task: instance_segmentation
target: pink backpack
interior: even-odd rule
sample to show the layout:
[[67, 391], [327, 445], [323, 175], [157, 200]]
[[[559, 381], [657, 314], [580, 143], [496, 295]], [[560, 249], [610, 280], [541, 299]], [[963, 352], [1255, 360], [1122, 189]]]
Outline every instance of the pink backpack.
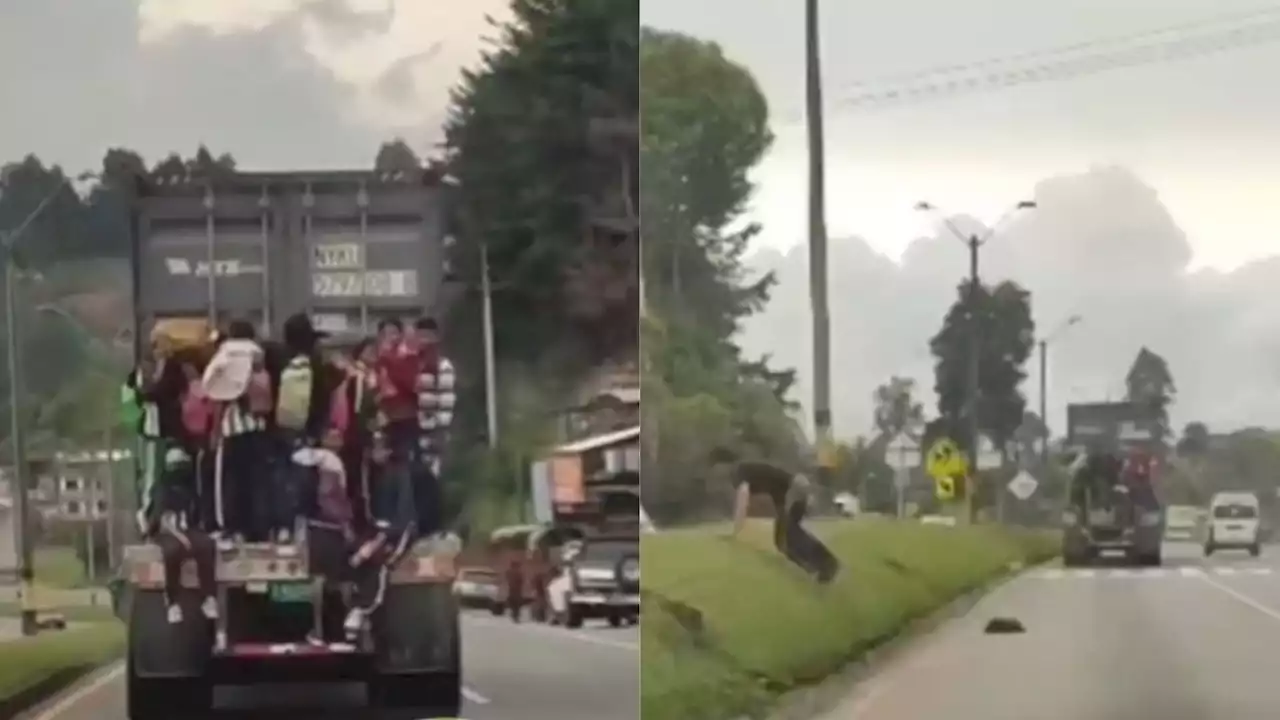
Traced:
[[257, 415], [267, 416], [274, 412], [275, 405], [269, 373], [263, 368], [256, 368], [252, 374], [245, 392], [249, 411]]
[[348, 376], [339, 384], [332, 394], [330, 405], [329, 430], [338, 433], [340, 437], [346, 437], [352, 418], [352, 410], [347, 391], [353, 381], [359, 383], [359, 379]]
[[202, 440], [208, 436], [211, 430], [214, 412], [214, 405], [204, 393], [198, 380], [190, 383], [181, 400], [181, 416], [184, 429], [193, 439]]

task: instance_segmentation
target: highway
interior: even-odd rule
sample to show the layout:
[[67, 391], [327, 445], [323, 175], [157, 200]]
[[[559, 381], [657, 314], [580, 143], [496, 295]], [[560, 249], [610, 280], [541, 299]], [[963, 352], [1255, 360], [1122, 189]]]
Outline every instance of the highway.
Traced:
[[[1280, 676], [1273, 667], [1280, 652], [1280, 546], [1268, 547], [1259, 559], [1243, 553], [1224, 553], [1205, 559], [1195, 544], [1166, 544], [1164, 567], [1136, 569], [1109, 567], [1093, 569], [1036, 568], [1001, 586], [964, 615], [906, 646], [870, 677], [860, 683], [820, 720], [893, 720], [941, 717], [956, 720], [1260, 720], [1280, 717]], [[983, 629], [992, 617], [1017, 617], [1026, 629], [1024, 634], [986, 634]]]
[[[639, 635], [637, 627], [613, 629], [598, 622], [576, 631], [527, 623], [519, 624], [470, 611], [464, 617], [464, 677], [466, 702], [460, 717], [470, 720], [636, 720], [639, 716]], [[218, 691], [219, 717], [322, 720], [370, 720], [370, 715], [359, 707], [360, 688], [347, 686], [329, 690], [313, 686], [276, 688], [231, 688]], [[117, 665], [35, 716], [30, 720], [126, 720], [123, 679]], [[172, 720], [194, 720], [175, 716]]]

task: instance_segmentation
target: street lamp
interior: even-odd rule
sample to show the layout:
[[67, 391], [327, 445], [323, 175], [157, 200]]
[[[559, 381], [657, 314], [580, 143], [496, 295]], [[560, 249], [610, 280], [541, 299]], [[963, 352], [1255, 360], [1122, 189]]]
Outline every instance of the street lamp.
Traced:
[[966, 244], [969, 250], [969, 271], [968, 315], [969, 355], [967, 405], [968, 435], [967, 450], [969, 458], [976, 464], [978, 455], [978, 440], [980, 432], [978, 415], [980, 344], [980, 322], [977, 304], [979, 284], [979, 250], [1012, 216], [1024, 210], [1036, 209], [1037, 203], [1031, 200], [1022, 200], [1012, 207], [995, 223], [988, 227], [983, 234], [963, 233], [949, 217], [940, 212], [938, 208], [928, 201], [919, 201], [914, 209], [936, 215], [940, 221], [957, 239]]
[[[5, 272], [6, 346], [10, 385], [9, 398], [11, 427], [10, 440], [13, 466], [12, 483], [15, 515], [14, 532], [19, 565], [18, 569], [21, 597], [21, 626], [23, 635], [33, 635], [37, 633], [36, 615], [31, 596], [33, 579], [33, 550], [30, 540], [30, 519], [22, 405], [22, 390], [24, 383], [19, 349], [21, 340], [17, 308], [18, 299], [17, 284], [20, 269], [15, 258], [15, 245], [29, 228], [64, 190], [64, 185], [60, 182], [14, 229], [0, 233], [0, 251]], [[94, 173], [83, 173], [75, 177], [75, 181], [91, 180], [100, 177]]]
[[1068, 330], [1081, 322], [1084, 318], [1077, 314], [1073, 314], [1054, 328], [1051, 332], [1044, 336], [1038, 341], [1040, 412], [1042, 428], [1042, 437], [1041, 458], [1043, 466], [1047, 468], [1049, 463], [1049, 442], [1050, 434], [1047, 415], [1047, 346]]

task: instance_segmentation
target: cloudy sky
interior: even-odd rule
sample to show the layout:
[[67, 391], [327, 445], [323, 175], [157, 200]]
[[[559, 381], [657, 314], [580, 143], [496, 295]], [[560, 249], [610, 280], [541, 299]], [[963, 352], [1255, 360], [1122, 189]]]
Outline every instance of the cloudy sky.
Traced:
[[463, 4], [416, 0], [82, 0], [72, 3], [43, 0], [6, 0], [0, 12], [0, 88], [6, 108], [0, 116], [0, 158], [11, 159], [32, 152], [73, 169], [96, 167], [106, 146], [132, 146], [151, 159], [175, 149], [190, 153], [202, 141], [218, 151], [231, 151], [245, 168], [367, 166], [381, 141], [399, 133], [424, 152], [440, 139], [439, 126], [460, 69], [475, 62], [487, 30], [485, 15], [506, 16], [506, 0], [471, 0]]
[[[1260, 70], [1280, 64], [1280, 42], [1183, 61], [1162, 62], [1084, 77], [870, 111], [849, 106], [856, 84], [923, 69], [1010, 56], [1190, 23], [1192, 38], [1223, 26], [1205, 20], [1266, 9], [1258, 0], [1132, 0], [1120, 4], [1104, 0], [981, 0], [966, 3], [908, 0], [887, 3], [823, 2], [823, 63], [827, 92], [828, 220], [831, 237], [836, 422], [844, 435], [866, 430], [871, 387], [895, 371], [932, 386], [925, 340], [934, 332], [965, 266], [963, 250], [950, 239], [921, 239], [935, 232], [911, 207], [924, 198], [945, 209], [990, 223], [1016, 201], [1035, 196], [1042, 209], [1018, 222], [987, 254], [991, 276], [1014, 276], [1037, 293], [1036, 320], [1046, 329], [1076, 312], [1086, 319], [1056, 344], [1050, 376], [1051, 418], [1060, 416], [1062, 402], [1118, 395], [1126, 363], [1143, 343], [1168, 356], [1180, 387], [1177, 419], [1205, 418], [1222, 428], [1252, 422], [1280, 423], [1280, 306], [1272, 298], [1280, 270], [1266, 259], [1280, 251], [1277, 222], [1280, 86], [1260, 81]], [[771, 102], [778, 142], [757, 172], [760, 187], [752, 213], [766, 225], [758, 264], [780, 270], [783, 281], [772, 309], [746, 327], [745, 344], [808, 371], [805, 270], [806, 174], [803, 126], [803, 5], [791, 0], [644, 0], [644, 22], [714, 40], [755, 74]], [[1279, 9], [1245, 23], [1253, 31], [1278, 36]]]

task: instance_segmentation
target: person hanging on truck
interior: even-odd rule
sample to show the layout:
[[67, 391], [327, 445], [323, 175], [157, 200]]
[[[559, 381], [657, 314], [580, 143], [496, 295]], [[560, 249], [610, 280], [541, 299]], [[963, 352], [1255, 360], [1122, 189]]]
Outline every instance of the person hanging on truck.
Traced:
[[370, 461], [373, 472], [372, 487], [372, 509], [374, 521], [349, 560], [354, 586], [351, 607], [343, 625], [348, 640], [354, 641], [365, 628], [370, 617], [381, 606], [389, 579], [390, 571], [411, 545], [416, 535], [414, 518], [415, 510], [411, 486], [408, 482], [409, 466], [397, 460], [386, 433], [381, 427], [371, 438]]
[[379, 323], [378, 380], [379, 410], [382, 417], [382, 427], [393, 461], [411, 462], [415, 459], [419, 432], [417, 424], [418, 414], [417, 382], [420, 370], [420, 357], [412, 340], [406, 342], [403, 323], [397, 318], [386, 318]]
[[265, 513], [272, 500], [267, 491], [270, 486], [269, 441], [267, 433], [269, 418], [274, 409], [274, 398], [264, 350], [257, 341], [254, 326], [246, 320], [235, 320], [229, 324], [226, 337], [219, 345], [203, 376], [204, 390], [215, 405], [217, 415], [213, 430], [213, 482], [215, 522], [211, 533], [219, 545], [266, 539], [269, 522], [257, 513]]
[[440, 352], [438, 323], [432, 318], [424, 317], [416, 321], [410, 339], [410, 349], [418, 355], [419, 374], [416, 384], [418, 402], [419, 452], [414, 481], [414, 488], [418, 529], [424, 535], [431, 535], [443, 529], [443, 492], [441, 476], [442, 455], [452, 421], [455, 402], [455, 372], [451, 361]]
[[337, 372], [321, 355], [319, 343], [328, 334], [316, 329], [308, 315], [299, 312], [287, 318], [283, 324], [284, 362], [276, 382], [276, 402], [273, 417], [274, 438], [276, 445], [270, 525], [273, 537], [280, 543], [290, 543], [300, 513], [314, 504], [314, 495], [310, 492], [312, 483], [301, 482], [299, 469], [292, 459], [298, 449], [319, 447], [328, 430], [332, 391], [338, 386]]
[[358, 547], [358, 526], [347, 489], [348, 479], [345, 466], [339, 454], [343, 443], [344, 427], [332, 427], [319, 447], [298, 447], [291, 459], [296, 465], [314, 470], [316, 504], [308, 520], [308, 540], [309, 564], [313, 572], [313, 593], [312, 597], [313, 627], [308, 636], [308, 643], [320, 645], [328, 642], [324, 620], [326, 616], [325, 603], [337, 586], [350, 579], [351, 571], [348, 561], [351, 555]]
[[362, 531], [371, 521], [370, 508], [370, 470], [367, 456], [377, 414], [377, 344], [373, 338], [365, 338], [357, 342], [349, 358], [335, 358], [335, 364], [345, 375], [341, 385], [342, 400], [349, 415], [345, 423], [345, 433], [339, 454], [343, 462], [348, 480], [347, 487], [355, 515], [355, 521]]
[[162, 477], [157, 482], [152, 515], [146, 527], [146, 537], [160, 547], [164, 572], [164, 595], [167, 607], [167, 621], [172, 624], [183, 623], [184, 615], [180, 601], [182, 586], [182, 567], [188, 559], [194, 563], [201, 600], [200, 611], [209, 620], [215, 620], [220, 616], [216, 593], [215, 562], [215, 545], [213, 540], [198, 528], [196, 522], [198, 499], [196, 480], [197, 466], [188, 448], [176, 443], [165, 452]]
[[140, 470], [142, 475], [139, 497], [140, 503], [137, 520], [144, 529], [153, 510], [152, 504], [158, 482], [162, 476], [167, 440], [181, 435], [181, 398], [187, 383], [182, 367], [170, 359], [179, 346], [168, 334], [165, 327], [158, 325], [151, 332], [148, 353], [126, 379], [125, 386], [127, 400], [137, 405], [137, 431], [142, 441]]

